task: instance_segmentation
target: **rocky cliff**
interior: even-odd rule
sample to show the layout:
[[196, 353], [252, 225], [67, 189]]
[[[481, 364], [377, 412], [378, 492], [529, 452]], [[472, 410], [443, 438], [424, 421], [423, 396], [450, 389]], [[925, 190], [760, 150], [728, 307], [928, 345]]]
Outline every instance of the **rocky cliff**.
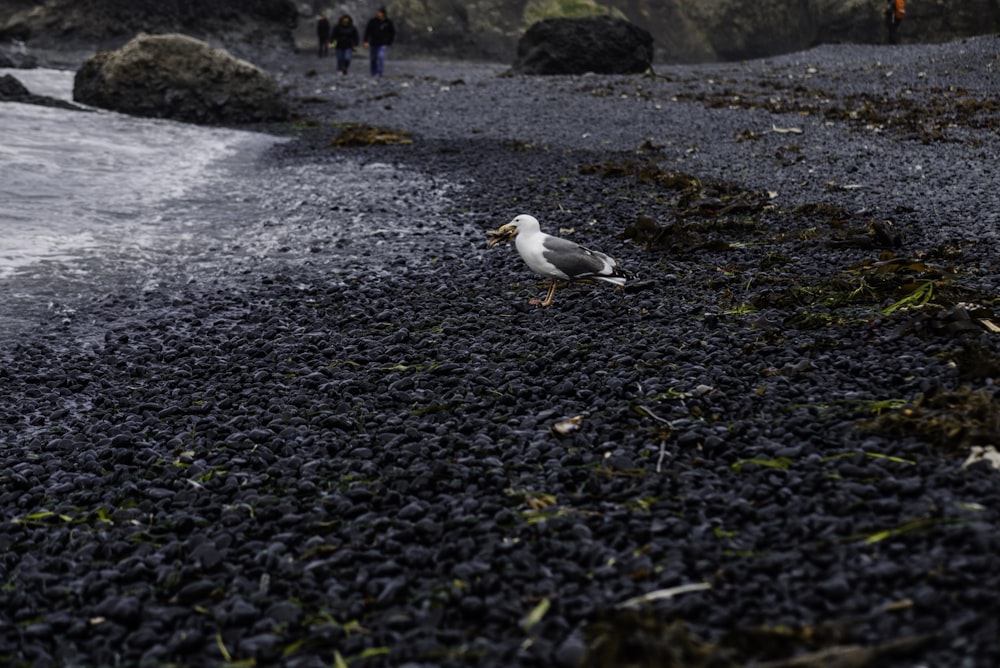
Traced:
[[251, 61], [266, 52], [293, 49], [292, 32], [298, 19], [298, 12], [291, 0], [212, 0], [208, 3], [192, 0], [28, 0], [0, 0], [0, 45], [21, 42], [33, 50], [78, 52], [87, 55], [96, 51], [117, 49], [139, 33], [161, 34], [177, 32], [200, 39]]
[[[886, 38], [882, 20], [882, 0], [584, 0], [387, 0], [386, 4], [398, 30], [397, 53], [402, 56], [475, 59], [513, 62], [519, 38], [532, 23], [548, 17], [608, 14], [631, 21], [654, 35], [656, 62], [699, 62], [744, 59], [800, 50], [831, 42], [881, 43]], [[320, 0], [295, 5], [291, 0], [215, 0], [201, 3], [187, 0], [0, 0], [0, 44], [17, 38], [36, 48], [116, 48], [139, 32], [179, 32], [199, 38], [257, 63], [268, 49], [289, 49], [295, 39], [312, 49], [314, 12], [325, 11], [332, 15], [349, 12], [362, 27], [373, 10], [372, 2]], [[996, 0], [911, 0], [901, 33], [903, 43], [942, 42], [961, 37], [1000, 31], [1000, 2]]]
[[[699, 62], [743, 59], [801, 50], [826, 42], [880, 43], [886, 38], [882, 20], [883, 0], [670, 0], [396, 0], [388, 5], [399, 29], [401, 47], [447, 56], [484, 57], [506, 62], [512, 60], [518, 38], [533, 21], [554, 16], [609, 13], [627, 19], [654, 34], [657, 62]], [[995, 0], [911, 0], [901, 35], [903, 42], [941, 42], [960, 37], [1000, 31], [1000, 4]]]

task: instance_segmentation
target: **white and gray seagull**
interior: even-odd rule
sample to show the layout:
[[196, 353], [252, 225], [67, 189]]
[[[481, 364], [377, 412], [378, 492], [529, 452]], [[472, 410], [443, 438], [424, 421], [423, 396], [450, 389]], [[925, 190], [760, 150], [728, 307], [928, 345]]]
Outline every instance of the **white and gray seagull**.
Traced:
[[552, 303], [558, 281], [572, 281], [600, 280], [619, 286], [623, 286], [630, 275], [618, 266], [617, 261], [604, 253], [587, 249], [572, 241], [541, 232], [539, 221], [531, 215], [522, 214], [490, 234], [489, 248], [514, 238], [517, 251], [531, 270], [552, 281], [545, 300], [531, 299], [529, 303], [547, 307]]

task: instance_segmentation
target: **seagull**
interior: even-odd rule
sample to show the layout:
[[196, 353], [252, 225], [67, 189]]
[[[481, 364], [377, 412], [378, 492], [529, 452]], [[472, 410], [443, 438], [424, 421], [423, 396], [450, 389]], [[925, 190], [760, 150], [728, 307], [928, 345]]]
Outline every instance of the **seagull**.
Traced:
[[517, 251], [530, 269], [551, 281], [548, 293], [544, 300], [532, 299], [528, 303], [545, 307], [552, 303], [558, 281], [576, 281], [594, 279], [622, 286], [630, 275], [619, 267], [616, 260], [601, 252], [589, 250], [571, 241], [541, 232], [539, 221], [531, 215], [522, 214], [490, 234], [489, 248], [514, 238]]

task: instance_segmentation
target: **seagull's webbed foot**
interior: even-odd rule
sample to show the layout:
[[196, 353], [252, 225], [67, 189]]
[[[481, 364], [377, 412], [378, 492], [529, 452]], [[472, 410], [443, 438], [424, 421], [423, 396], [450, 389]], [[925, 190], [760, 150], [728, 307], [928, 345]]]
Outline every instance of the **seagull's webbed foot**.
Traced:
[[536, 298], [529, 300], [529, 304], [545, 307], [551, 306], [557, 286], [557, 281], [553, 279], [546, 297], [543, 301]]

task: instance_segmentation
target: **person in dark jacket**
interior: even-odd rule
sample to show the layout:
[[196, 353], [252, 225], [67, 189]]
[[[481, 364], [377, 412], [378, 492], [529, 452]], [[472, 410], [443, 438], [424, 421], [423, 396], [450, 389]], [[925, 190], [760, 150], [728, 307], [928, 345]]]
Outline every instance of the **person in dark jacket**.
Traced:
[[317, 20], [318, 57], [322, 58], [328, 54], [331, 27], [328, 18], [323, 14], [319, 14]]
[[373, 18], [367, 23], [364, 34], [364, 45], [369, 48], [370, 72], [373, 77], [381, 77], [384, 69], [384, 64], [387, 47], [393, 43], [395, 35], [393, 23], [387, 17], [385, 7], [380, 7]]
[[360, 42], [359, 34], [350, 15], [344, 14], [333, 28], [331, 38], [335, 45], [335, 51], [337, 62], [337, 70], [342, 76], [346, 76], [351, 60], [353, 50]]

